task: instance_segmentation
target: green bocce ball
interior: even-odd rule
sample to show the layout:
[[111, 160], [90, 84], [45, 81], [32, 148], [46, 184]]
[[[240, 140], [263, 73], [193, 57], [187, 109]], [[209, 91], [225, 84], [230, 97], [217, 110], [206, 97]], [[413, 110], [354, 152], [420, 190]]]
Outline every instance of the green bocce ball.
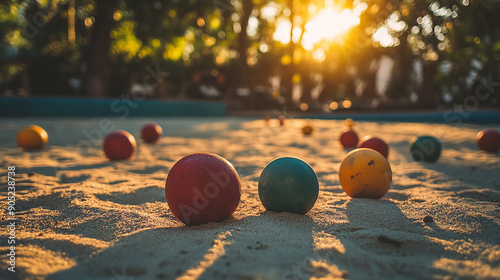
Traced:
[[410, 153], [412, 157], [415, 161], [436, 162], [440, 156], [442, 147], [440, 142], [437, 138], [430, 136], [422, 136], [418, 137], [414, 137], [410, 143]]
[[314, 205], [317, 199], [319, 191], [319, 184], [317, 176], [313, 169], [307, 163], [300, 159], [295, 157], [282, 157], [271, 161], [264, 169], [261, 174], [258, 185], [259, 197], [263, 205], [268, 211], [279, 212], [288, 212], [300, 214], [306, 214]]

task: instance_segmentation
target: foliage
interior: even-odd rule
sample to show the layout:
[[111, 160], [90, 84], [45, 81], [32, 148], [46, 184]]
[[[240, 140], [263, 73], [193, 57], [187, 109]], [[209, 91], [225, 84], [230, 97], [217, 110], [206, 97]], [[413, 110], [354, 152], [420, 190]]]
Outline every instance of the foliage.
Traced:
[[[282, 83], [289, 88], [294, 84], [301, 84], [304, 91], [301, 101], [312, 103], [311, 91], [321, 79], [324, 86], [319, 98], [322, 103], [346, 99], [389, 99], [410, 103], [416, 94], [420, 105], [457, 103], [474, 94], [483, 78], [490, 77], [494, 82], [499, 79], [500, 41], [500, 17], [500, 2], [492, 0], [364, 0], [347, 1], [313, 0], [306, 1], [290, 0], [219, 0], [213, 1], [191, 0], [137, 1], [121, 0], [119, 6], [113, 13], [114, 25], [110, 34], [111, 42], [107, 71], [110, 83], [108, 96], [116, 96], [150, 73], [146, 70], [160, 68], [174, 88], [169, 92], [175, 96], [199, 73], [216, 69], [225, 76], [230, 90], [243, 86], [269, 86], [269, 77], [278, 75], [282, 77]], [[80, 0], [75, 2], [74, 27], [69, 24], [73, 17], [71, 0], [5, 0], [0, 3], [0, 90], [26, 88], [34, 95], [82, 95], [82, 78], [85, 74], [86, 58], [93, 55], [88, 49], [98, 10], [97, 0]], [[355, 15], [358, 22], [334, 37], [312, 40], [307, 26], [328, 9], [340, 13], [348, 11]], [[381, 61], [389, 56], [394, 63], [386, 92], [380, 92], [375, 84]], [[500, 91], [496, 89], [484, 100], [480, 100], [485, 104], [498, 103]], [[72, 29], [75, 34], [74, 41], [69, 34]], [[335, 28], [335, 21], [325, 29]]]

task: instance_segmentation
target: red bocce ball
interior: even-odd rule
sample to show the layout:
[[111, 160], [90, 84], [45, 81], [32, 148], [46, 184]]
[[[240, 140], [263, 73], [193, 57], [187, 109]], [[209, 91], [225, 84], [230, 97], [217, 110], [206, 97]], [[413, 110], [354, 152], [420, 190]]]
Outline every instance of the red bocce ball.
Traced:
[[104, 140], [103, 147], [104, 152], [107, 157], [111, 160], [124, 160], [128, 159], [132, 157], [136, 150], [136, 141], [134, 137], [129, 133], [123, 130], [120, 130], [109, 133]]
[[500, 132], [496, 130], [492, 129], [484, 129], [478, 133], [476, 137], [477, 139], [477, 146], [482, 150], [489, 152], [498, 152], [500, 149]]
[[187, 225], [197, 225], [212, 222], [216, 222], [221, 221], [231, 216], [236, 209], [239, 203], [241, 195], [241, 186], [239, 177], [233, 166], [225, 159], [215, 154], [203, 153], [196, 153], [187, 156], [178, 161], [172, 168], [169, 173], [166, 180], [165, 191], [166, 199], [173, 215], [182, 222]]
[[141, 132], [141, 138], [147, 143], [153, 143], [157, 141], [161, 137], [162, 133], [162, 129], [158, 124], [154, 123], [147, 123], [142, 127]]
[[343, 131], [340, 137], [340, 142], [344, 148], [354, 148], [357, 146], [358, 142], [358, 138], [357, 134], [353, 129], [349, 128], [347, 128], [347, 129]]
[[386, 159], [388, 158], [389, 148], [387, 144], [381, 139], [380, 138], [369, 135], [363, 138], [358, 144], [358, 148], [367, 148], [372, 149], [378, 152], [383, 155]]

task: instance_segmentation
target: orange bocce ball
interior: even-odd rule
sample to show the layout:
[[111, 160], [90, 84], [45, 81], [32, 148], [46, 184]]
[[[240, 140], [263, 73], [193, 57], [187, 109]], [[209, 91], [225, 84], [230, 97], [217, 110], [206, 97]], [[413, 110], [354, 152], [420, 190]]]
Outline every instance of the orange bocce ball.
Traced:
[[48, 141], [48, 134], [44, 129], [39, 126], [35, 125], [31, 125], [26, 127], [25, 127], [19, 131], [16, 138], [18, 146], [23, 149], [28, 150], [36, 150], [41, 149], [45, 146]]
[[354, 126], [354, 122], [351, 118], [347, 118], [345, 121], [345, 125], [350, 128], [352, 128]]
[[308, 124], [307, 124], [302, 127], [302, 131], [303, 135], [306, 135], [307, 136], [312, 134], [313, 130], [313, 129], [312, 125]]
[[371, 149], [363, 148], [359, 148], [348, 153], [341, 163], [339, 171], [339, 180], [342, 187], [346, 194], [353, 198], [380, 198], [386, 194], [392, 182], [392, 172], [389, 162], [378, 152]]

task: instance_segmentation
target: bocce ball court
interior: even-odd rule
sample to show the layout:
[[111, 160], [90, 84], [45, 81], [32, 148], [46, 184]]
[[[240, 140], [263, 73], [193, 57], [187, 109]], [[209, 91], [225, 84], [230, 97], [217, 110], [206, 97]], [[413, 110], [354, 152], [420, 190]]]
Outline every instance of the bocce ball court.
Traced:
[[[214, 106], [205, 117], [187, 116], [183, 110], [172, 112], [167, 101], [161, 111], [168, 115], [159, 116], [153, 107], [125, 118], [99, 111], [94, 115], [68, 114], [57, 117], [39, 110], [37, 115], [20, 118], [4, 117], [1, 123], [0, 158], [4, 167], [15, 166], [17, 255], [16, 267], [19, 279], [306, 279], [314, 277], [356, 279], [379, 278], [494, 278], [498, 277], [500, 178], [498, 143], [500, 124], [495, 111], [480, 111], [456, 125], [437, 120], [436, 114], [379, 114], [334, 115], [324, 117], [272, 115], [266, 118], [229, 116], [219, 103], [201, 103], [196, 106]], [[4, 244], [1, 250], [7, 254], [9, 249]], [[4, 268], [0, 276], [8, 275]]]

